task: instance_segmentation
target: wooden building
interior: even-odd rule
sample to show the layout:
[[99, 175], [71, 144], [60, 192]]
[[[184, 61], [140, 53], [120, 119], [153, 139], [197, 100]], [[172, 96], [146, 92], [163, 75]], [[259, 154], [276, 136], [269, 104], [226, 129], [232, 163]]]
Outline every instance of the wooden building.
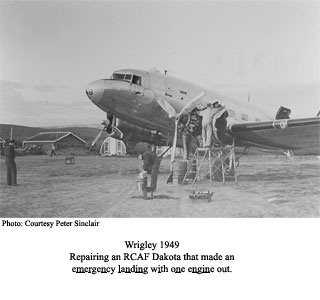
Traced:
[[37, 146], [41, 146], [41, 150], [44, 152], [52, 151], [51, 150], [52, 145], [54, 144], [56, 149], [59, 154], [68, 155], [74, 155], [85, 154], [87, 150], [86, 151], [85, 145], [86, 147], [86, 142], [71, 132], [41, 132], [29, 138], [23, 142], [23, 147], [27, 148], [31, 148]]

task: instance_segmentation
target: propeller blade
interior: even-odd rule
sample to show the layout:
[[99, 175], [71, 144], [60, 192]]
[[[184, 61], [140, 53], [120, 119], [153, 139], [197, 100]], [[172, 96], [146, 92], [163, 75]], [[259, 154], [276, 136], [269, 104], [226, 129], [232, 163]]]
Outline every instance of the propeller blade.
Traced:
[[91, 144], [91, 148], [95, 145], [101, 136], [102, 132], [103, 132], [104, 128], [102, 128], [97, 135]]
[[162, 98], [158, 98], [157, 101], [158, 103], [164, 111], [168, 113], [169, 118], [177, 118], [178, 116], [178, 115], [172, 105], [166, 101], [166, 100]]
[[190, 112], [198, 105], [200, 101], [203, 97], [204, 96], [204, 92], [202, 92], [194, 98], [183, 107], [179, 114], [179, 116], [186, 114]]
[[176, 119], [175, 122], [175, 128], [174, 137], [172, 145], [171, 160], [171, 172], [173, 168], [173, 164], [175, 159], [175, 153], [177, 141], [178, 127], [178, 119]]
[[178, 131], [177, 131], [179, 119], [175, 119], [175, 130], [174, 137], [171, 150], [171, 159], [170, 168], [170, 172], [169, 176], [167, 180], [167, 184], [173, 182], [173, 166], [175, 159], [175, 155], [177, 140], [177, 135]]

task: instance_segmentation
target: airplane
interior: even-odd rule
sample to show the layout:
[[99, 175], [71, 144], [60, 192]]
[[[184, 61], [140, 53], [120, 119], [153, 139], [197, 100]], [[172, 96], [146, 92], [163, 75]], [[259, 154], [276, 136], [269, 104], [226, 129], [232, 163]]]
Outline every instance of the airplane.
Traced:
[[[111, 79], [102, 79], [91, 82], [87, 87], [86, 93], [91, 102], [107, 114], [108, 120], [103, 122], [103, 127], [92, 144], [98, 140], [103, 130], [113, 137], [128, 142], [144, 142], [159, 146], [172, 146], [172, 154], [171, 163], [174, 162], [175, 147], [183, 147], [182, 134], [178, 132], [177, 126], [181, 116], [190, 114], [193, 109], [217, 101], [226, 108], [228, 115], [224, 129], [214, 136], [214, 144], [232, 145], [240, 147], [254, 147], [271, 150], [280, 150], [287, 153], [292, 152], [307, 154], [320, 155], [320, 116], [306, 118], [294, 119], [289, 118], [290, 110], [281, 106], [275, 117], [270, 116], [262, 109], [248, 102], [244, 102], [222, 95], [218, 93], [198, 86], [190, 82], [175, 78], [167, 74], [163, 74], [156, 70], [123, 69], [113, 72]], [[197, 146], [195, 137], [192, 141], [193, 148]]]

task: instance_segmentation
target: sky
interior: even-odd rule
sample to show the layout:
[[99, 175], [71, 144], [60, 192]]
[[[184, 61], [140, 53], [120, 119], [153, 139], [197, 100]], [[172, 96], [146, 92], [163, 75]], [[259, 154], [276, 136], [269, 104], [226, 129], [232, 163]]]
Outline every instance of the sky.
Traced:
[[88, 83], [100, 78], [109, 78], [113, 71], [125, 68], [168, 70], [169, 74], [246, 102], [250, 93], [250, 102], [263, 107], [275, 114], [281, 104], [292, 109], [291, 118], [315, 116], [320, 108], [319, 2], [265, 1], [114, 1], [0, 1], [0, 123], [34, 126], [58, 126], [78, 124], [99, 124], [106, 115], [87, 99], [85, 90]]

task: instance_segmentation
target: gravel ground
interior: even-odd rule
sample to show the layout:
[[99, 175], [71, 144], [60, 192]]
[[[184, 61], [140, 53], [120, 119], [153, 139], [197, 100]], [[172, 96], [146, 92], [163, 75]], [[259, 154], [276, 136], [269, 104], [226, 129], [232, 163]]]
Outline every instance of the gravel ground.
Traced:
[[[194, 217], [198, 218], [225, 217], [231, 218], [246, 217], [319, 217], [320, 213], [319, 181], [320, 177], [320, 160], [313, 156], [299, 157], [295, 163], [288, 161], [285, 156], [265, 155], [250, 155], [241, 157], [241, 163], [238, 169], [238, 184], [231, 182], [224, 183], [214, 182], [210, 185], [208, 180], [202, 181], [193, 187], [189, 185], [167, 185], [166, 181], [169, 171], [169, 158], [163, 159], [158, 180], [158, 187], [153, 199], [143, 200], [137, 187], [138, 172], [138, 162], [136, 158], [130, 157], [75, 157], [75, 164], [65, 164], [64, 157], [51, 158], [47, 156], [31, 156], [17, 157], [19, 187], [7, 187], [6, 182], [6, 171], [4, 159], [1, 159], [0, 185], [1, 189], [0, 198], [0, 217], [49, 217], [77, 217], [110, 218], [129, 217]], [[193, 190], [213, 192], [211, 203], [202, 199], [196, 200], [190, 200], [189, 195]]]

